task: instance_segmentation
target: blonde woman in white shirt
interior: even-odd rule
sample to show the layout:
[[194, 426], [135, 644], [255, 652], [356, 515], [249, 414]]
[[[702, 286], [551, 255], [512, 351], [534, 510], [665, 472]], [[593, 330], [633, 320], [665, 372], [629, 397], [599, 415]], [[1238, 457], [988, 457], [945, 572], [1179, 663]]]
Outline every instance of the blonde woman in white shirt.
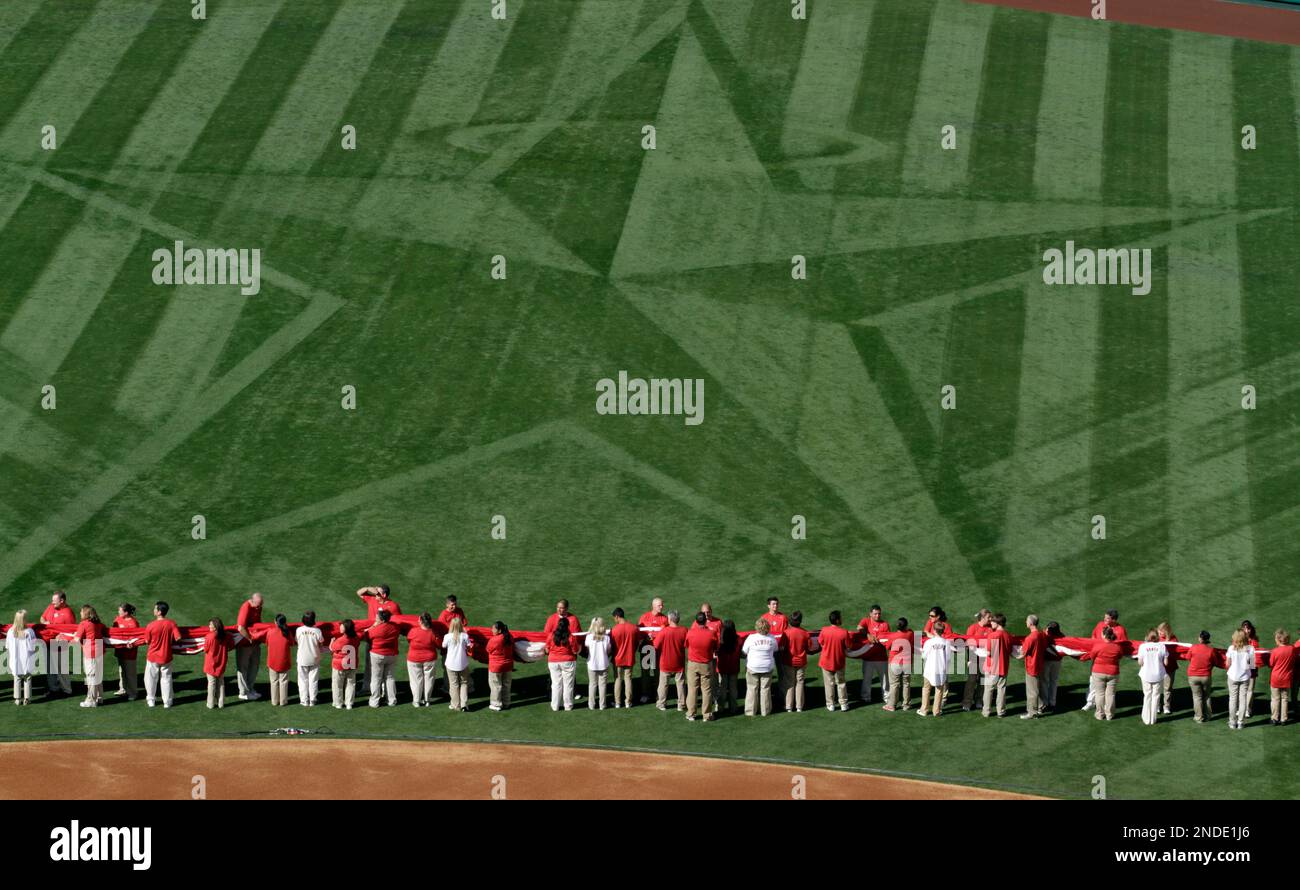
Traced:
[[607, 673], [609, 668], [611, 642], [603, 618], [595, 617], [590, 625], [586, 639], [589, 684], [588, 699], [589, 709], [606, 709], [607, 681]]
[[1166, 662], [1168, 654], [1166, 645], [1160, 641], [1160, 636], [1157, 630], [1153, 629], [1147, 633], [1144, 643], [1140, 644], [1134, 656], [1139, 663], [1139, 675], [1144, 693], [1142, 719], [1145, 724], [1152, 725], [1156, 723], [1166, 671]]
[[1252, 672], [1255, 668], [1255, 651], [1243, 629], [1237, 629], [1232, 636], [1232, 642], [1225, 654], [1229, 692], [1229, 729], [1241, 729], [1244, 725], [1244, 721], [1249, 715], [1249, 697], [1248, 690]]
[[770, 635], [770, 625], [766, 619], [760, 618], [755, 625], [755, 632], [745, 638], [741, 651], [746, 659], [746, 699], [745, 710], [746, 716], [755, 716], [757, 712], [766, 717], [771, 713], [771, 684], [778, 644], [776, 639]]
[[19, 610], [15, 613], [12, 625], [6, 634], [6, 648], [8, 655], [9, 670], [14, 679], [14, 703], [18, 706], [30, 704], [31, 696], [32, 675], [36, 659], [36, 636], [34, 630], [28, 626], [26, 620], [27, 610]]
[[464, 632], [463, 622], [458, 616], [451, 620], [448, 633], [443, 638], [442, 645], [446, 652], [444, 667], [447, 677], [450, 700], [449, 710], [467, 711], [469, 687], [469, 653], [472, 644], [469, 635]]
[[307, 611], [302, 618], [302, 624], [296, 631], [298, 682], [299, 703], [306, 708], [316, 704], [318, 690], [320, 653], [323, 640], [322, 632], [315, 627], [316, 619], [314, 611]]

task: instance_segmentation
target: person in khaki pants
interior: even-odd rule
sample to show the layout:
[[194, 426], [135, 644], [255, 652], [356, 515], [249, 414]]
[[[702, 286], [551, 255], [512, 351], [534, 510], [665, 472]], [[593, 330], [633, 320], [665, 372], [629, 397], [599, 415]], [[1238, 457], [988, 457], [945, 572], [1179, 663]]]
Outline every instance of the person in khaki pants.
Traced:
[[686, 687], [684, 676], [685, 664], [685, 651], [687, 630], [679, 625], [681, 615], [674, 609], [667, 614], [669, 624], [654, 635], [653, 644], [656, 651], [659, 674], [657, 706], [659, 710], [666, 710], [669, 684], [675, 684], [677, 697], [677, 709], [684, 711], [686, 707], [685, 699]]
[[442, 648], [446, 649], [445, 670], [448, 682], [449, 710], [467, 711], [470, 673], [470, 653], [473, 647], [472, 638], [464, 631], [463, 622], [458, 616], [451, 619], [448, 633], [442, 638]]
[[332, 706], [337, 709], [353, 709], [356, 692], [356, 679], [360, 641], [355, 629], [355, 624], [352, 619], [344, 619], [340, 625], [340, 634], [328, 643], [331, 654], [331, 678]]
[[805, 677], [811, 634], [802, 628], [802, 613], [794, 610], [789, 617], [788, 624], [783, 634], [777, 657], [780, 680], [780, 688], [786, 712], [803, 712], [805, 700]]
[[514, 658], [514, 642], [508, 628], [503, 622], [498, 621], [493, 624], [493, 634], [487, 642], [486, 649], [488, 660], [488, 675], [490, 699], [489, 709], [495, 711], [505, 710], [509, 708]]
[[850, 633], [842, 627], [842, 614], [837, 610], [830, 613], [828, 617], [828, 624], [818, 632], [818, 641], [820, 649], [819, 664], [822, 670], [827, 710], [834, 712], [838, 700], [841, 711], [847, 712], [849, 708], [845, 666], [850, 639]]
[[613, 702], [615, 708], [632, 708], [634, 698], [633, 683], [633, 675], [642, 636], [639, 627], [626, 619], [624, 610], [617, 606], [612, 612], [615, 624], [608, 634], [614, 649], [613, 660], [614, 677], [613, 690]]
[[998, 613], [990, 617], [989, 630], [981, 642], [988, 654], [985, 658], [984, 689], [982, 715], [987, 718], [992, 715], [996, 698], [996, 714], [1000, 718], [1006, 715], [1006, 700], [1007, 678], [1013, 645], [1012, 637], [1005, 629], [1006, 620], [1005, 615]]
[[1115, 699], [1118, 680], [1120, 659], [1126, 656], [1123, 647], [1117, 638], [1116, 632], [1109, 626], [1101, 628], [1101, 638], [1094, 641], [1092, 651], [1082, 654], [1080, 661], [1092, 661], [1093, 667], [1090, 677], [1090, 692], [1095, 708], [1095, 717], [1099, 720], [1113, 720]]
[[761, 618], [756, 621], [754, 633], [746, 637], [742, 649], [746, 662], [746, 676], [747, 682], [745, 708], [746, 716], [768, 716], [771, 711], [771, 691], [772, 675], [776, 666], [777, 640], [769, 634], [770, 625], [766, 619]]
[[717, 654], [716, 672], [718, 677], [718, 695], [715, 701], [718, 711], [732, 714], [736, 712], [738, 700], [738, 678], [740, 670], [741, 642], [733, 621], [728, 619], [723, 622]]
[[719, 642], [718, 636], [708, 626], [708, 616], [702, 610], [696, 616], [694, 624], [686, 635], [687, 721], [694, 721], [701, 712], [705, 721], [713, 721], [713, 665]]
[[1179, 655], [1188, 662], [1188, 685], [1192, 695], [1194, 711], [1194, 722], [1201, 723], [1213, 717], [1211, 697], [1212, 693], [1212, 672], [1214, 667], [1226, 668], [1222, 655], [1211, 646], [1211, 635], [1206, 631], [1200, 631], [1197, 642]]
[[210, 709], [219, 709], [224, 708], [225, 693], [224, 676], [228, 661], [228, 653], [233, 644], [228, 641], [224, 625], [221, 619], [213, 617], [209, 622], [208, 632], [205, 636], [203, 648], [204, 654], [204, 671], [207, 682], [207, 693], [206, 706]]
[[888, 669], [889, 675], [889, 688], [883, 710], [891, 712], [900, 709], [907, 712], [910, 706], [910, 687], [913, 652], [912, 635], [907, 618], [901, 617], [896, 622], [896, 632], [901, 635], [894, 638], [889, 645]]
[[944, 637], [949, 627], [943, 620], [935, 620], [932, 625], [930, 632], [922, 648], [923, 683], [919, 716], [925, 717], [930, 710], [930, 700], [933, 693], [933, 717], [940, 717], [948, 691], [948, 678], [951, 667], [952, 656], [956, 649], [952, 642]]
[[1035, 614], [1029, 614], [1026, 619], [1027, 633], [1022, 641], [1020, 653], [1017, 657], [1023, 660], [1025, 669], [1026, 713], [1021, 715], [1021, 719], [1035, 719], [1043, 714], [1046, 706], [1045, 685], [1042, 679], [1047, 663], [1048, 650], [1055, 654], [1055, 648], [1048, 634], [1039, 628], [1039, 617]]
[[975, 614], [975, 621], [966, 630], [966, 651], [964, 655], [966, 676], [962, 699], [962, 711], [969, 711], [973, 708], [977, 689], [979, 689], [985, 665], [985, 658], [976, 654], [976, 650], [984, 648], [983, 639], [989, 633], [992, 613], [986, 607]]
[[1271, 725], [1282, 725], [1288, 723], [1289, 709], [1289, 694], [1292, 683], [1295, 649], [1292, 645], [1289, 633], [1284, 628], [1278, 628], [1274, 634], [1275, 647], [1269, 652], [1270, 682]]
[[587, 661], [588, 685], [588, 709], [606, 709], [609, 684], [607, 680], [612, 648], [612, 640], [607, 632], [603, 618], [595, 617], [590, 624], [585, 642]]

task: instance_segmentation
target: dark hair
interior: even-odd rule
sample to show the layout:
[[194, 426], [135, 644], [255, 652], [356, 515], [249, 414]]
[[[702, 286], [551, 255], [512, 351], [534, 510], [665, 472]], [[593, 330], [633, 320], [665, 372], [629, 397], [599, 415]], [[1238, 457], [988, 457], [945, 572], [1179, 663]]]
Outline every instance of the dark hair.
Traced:
[[868, 612], [875, 611], [883, 611], [879, 604], [874, 604], [869, 608]]
[[612, 611], [612, 617], [619, 618], [625, 618], [625, 613], [622, 607], [615, 607]]
[[209, 625], [215, 625], [214, 629], [218, 636], [224, 635], [225, 631], [224, 621], [218, 617], [212, 617], [209, 621]]
[[570, 604], [568, 600], [564, 598], [560, 598], [562, 599], [557, 600], [557, 606], [563, 604], [564, 608], [567, 610]]
[[1112, 608], [1106, 611], [1105, 614], [1108, 617], [1114, 620], [1118, 620], [1119, 616], [1118, 610]]
[[941, 619], [943, 614], [943, 610], [941, 606], [935, 605], [930, 608], [929, 612], [935, 614], [936, 620]]
[[833, 625], [840, 625], [842, 621], [841, 611], [835, 610], [830, 612], [828, 619], [829, 623]]
[[1110, 627], [1104, 627], [1102, 630], [1102, 635], [1105, 640], [1113, 642], [1116, 638], [1116, 635]]
[[390, 588], [388, 584], [382, 584], [378, 585], [378, 589], [387, 597], [390, 593]]
[[124, 602], [119, 605], [119, 610], [123, 611], [129, 616], [134, 615], [136, 611], [136, 607], [130, 603]]
[[419, 619], [422, 626], [431, 628], [433, 623], [433, 618], [430, 612], [426, 611], [420, 614]]
[[560, 646], [568, 645], [570, 640], [570, 627], [568, 621], [558, 621], [552, 635], [552, 641], [555, 645]]
[[340, 627], [343, 635], [347, 637], [354, 637], [356, 634], [354, 621], [351, 618], [342, 620]]
[[932, 625], [931, 632], [940, 636], [947, 631], [948, 627], [944, 621], [940, 619], [936, 619], [935, 623]]
[[909, 627], [909, 621], [904, 617], [898, 617], [896, 624], [896, 629], [899, 631], [906, 631]]
[[803, 616], [801, 611], [795, 610], [789, 617], [789, 625], [796, 627], [800, 627], [801, 625]]
[[1211, 634], [1207, 631], [1203, 630], [1199, 632], [1199, 639], [1202, 644], [1208, 644], [1211, 639]]
[[376, 612], [376, 618], [380, 623], [386, 622], [390, 619], [391, 613], [387, 610], [381, 609]]
[[1004, 613], [996, 613], [991, 616], [993, 621], [997, 623], [1000, 627], [1005, 627], [1008, 622]]
[[1046, 625], [1046, 633], [1053, 638], [1063, 638], [1063, 633], [1058, 622], [1052, 621]]
[[493, 625], [494, 632], [503, 636], [508, 644], [513, 644], [513, 639], [506, 624], [500, 621], [496, 621]]
[[155, 608], [164, 618], [168, 613], [170, 608], [168, 603], [164, 601], [157, 601], [155, 604]]
[[719, 652], [729, 654], [735, 650], [739, 643], [739, 639], [735, 626], [734, 621], [728, 619], [723, 621], [720, 637]]
[[458, 599], [456, 595], [452, 594], [446, 596], [445, 601], [454, 605], [458, 603]]
[[1249, 638], [1257, 638], [1258, 636], [1256, 629], [1252, 622], [1248, 620], [1243, 620], [1240, 625], [1240, 629], [1247, 632]]
[[67, 597], [66, 592], [60, 589], [56, 589], [53, 593], [54, 596], [57, 596], [66, 601]]
[[309, 610], [302, 615], [302, 624], [308, 627], [314, 627], [316, 620], [315, 611]]
[[769, 605], [773, 602], [779, 602], [779, 597], [775, 595], [768, 596], [767, 602]]
[[292, 636], [288, 627], [287, 617], [282, 613], [276, 615], [274, 621], [275, 624], [286, 639], [292, 639]]
[[707, 623], [707, 616], [703, 611], [699, 611], [695, 617], [695, 623], [701, 626], [705, 626]]

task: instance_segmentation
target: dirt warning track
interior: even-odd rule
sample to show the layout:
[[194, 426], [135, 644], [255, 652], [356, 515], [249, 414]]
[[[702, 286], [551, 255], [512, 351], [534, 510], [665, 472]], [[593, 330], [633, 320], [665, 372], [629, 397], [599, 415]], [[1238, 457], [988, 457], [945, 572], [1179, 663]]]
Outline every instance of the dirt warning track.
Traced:
[[77, 780], [58, 784], [58, 795], [65, 799], [190, 799], [199, 780], [208, 799], [444, 799], [490, 799], [495, 791], [511, 799], [791, 799], [799, 775], [806, 799], [1016, 799], [1027, 795], [933, 782], [786, 765], [675, 755], [525, 745], [337, 739], [240, 739], [232, 740], [118, 740], [0, 743], [0, 799], [41, 799], [51, 794], [47, 771], [51, 762], [77, 771]]

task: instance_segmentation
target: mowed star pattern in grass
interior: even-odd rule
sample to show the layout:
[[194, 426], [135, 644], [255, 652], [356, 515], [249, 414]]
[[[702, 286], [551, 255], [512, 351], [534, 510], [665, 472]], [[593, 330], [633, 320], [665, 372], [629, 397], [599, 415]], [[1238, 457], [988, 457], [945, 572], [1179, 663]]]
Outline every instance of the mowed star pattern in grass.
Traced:
[[[960, 619], [985, 604], [1019, 618], [1031, 610], [1082, 634], [1111, 606], [1133, 633], [1167, 619], [1185, 640], [1207, 627], [1221, 642], [1243, 617], [1265, 630], [1297, 626], [1297, 482], [1297, 53], [1290, 48], [934, 0], [815, 0], [803, 22], [778, 0], [511, 0], [506, 21], [470, 0], [213, 1], [206, 22], [163, 0], [18, 1], [0, 13], [0, 607], [41, 607], [56, 586], [110, 615], [116, 602], [167, 599], [183, 625], [233, 615], [250, 589], [266, 593], [270, 612], [356, 615], [356, 587], [386, 581], [407, 610], [439, 607], [445, 593], [461, 596], [472, 623], [537, 628], [560, 595], [585, 619], [621, 605], [637, 615], [655, 594], [687, 612], [704, 600], [745, 627], [773, 592], [819, 627], [832, 607], [857, 620], [874, 601], [917, 622], [936, 601]], [[337, 734], [521, 739], [767, 757], [1085, 796], [1101, 773], [1112, 796], [1269, 796], [1295, 792], [1292, 728], [1239, 735], [1192, 723], [1186, 688], [1174, 719], [1143, 727], [1135, 671], [1125, 670], [1117, 722], [1070, 712], [1032, 725], [957, 714], [933, 723], [871, 710], [803, 715], [701, 726], [653, 710], [559, 716], [537, 703], [502, 714], [368, 709], [313, 719]], [[201, 708], [197, 660], [184, 659], [182, 707], [166, 713], [121, 703], [88, 714], [66, 700], [0, 716], [0, 735], [221, 735], [301, 722], [301, 712], [237, 703], [217, 714]], [[198, 244], [262, 249], [263, 291], [154, 286], [151, 253], [179, 238]], [[705, 422], [595, 415], [595, 381], [618, 373], [706, 379]], [[1042, 251], [1065, 242], [1153, 249], [1154, 289], [1043, 286]], [[1087, 668], [1068, 663], [1064, 709], [1079, 705]], [[522, 670], [524, 701], [544, 694], [544, 678]], [[1223, 762], [1237, 765], [1212, 788], [1195, 779]], [[792, 515], [808, 518], [808, 540], [790, 539]], [[1239, 148], [1243, 124], [1259, 130], [1257, 150]], [[941, 386], [956, 386], [957, 410], [940, 410]], [[1088, 537], [1095, 514], [1107, 516], [1107, 541]], [[42, 386], [57, 388], [57, 411], [40, 410]], [[40, 150], [45, 124], [58, 128], [58, 150]], [[488, 537], [496, 514], [508, 518], [507, 541]], [[1259, 408], [1240, 409], [1244, 384], [1258, 388]], [[794, 254], [807, 257], [808, 280], [790, 278]], [[357, 411], [340, 408], [342, 386], [356, 386]], [[508, 258], [507, 280], [489, 277], [494, 255]], [[207, 540], [190, 540], [193, 515], [206, 517]], [[940, 150], [942, 126], [956, 127], [957, 149]], [[345, 123], [357, 128], [356, 151], [339, 146]], [[645, 124], [658, 128], [655, 151], [640, 147]]]

